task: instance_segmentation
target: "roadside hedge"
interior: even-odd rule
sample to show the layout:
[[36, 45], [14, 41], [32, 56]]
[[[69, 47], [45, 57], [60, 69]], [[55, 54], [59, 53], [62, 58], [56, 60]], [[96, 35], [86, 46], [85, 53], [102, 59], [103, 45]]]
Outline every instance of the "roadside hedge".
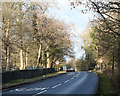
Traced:
[[55, 72], [55, 69], [53, 68], [47, 68], [43, 69], [39, 69], [27, 70], [20, 70], [14, 71], [2, 72], [2, 83], [6, 83], [12, 80], [22, 79], [26, 79], [36, 77], [43, 75], [47, 75], [46, 74]]

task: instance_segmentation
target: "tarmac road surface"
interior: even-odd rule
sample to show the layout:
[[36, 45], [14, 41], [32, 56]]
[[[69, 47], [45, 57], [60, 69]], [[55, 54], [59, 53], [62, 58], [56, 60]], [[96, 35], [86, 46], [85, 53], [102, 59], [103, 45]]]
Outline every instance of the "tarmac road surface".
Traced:
[[38, 96], [44, 94], [42, 95], [47, 94], [56, 94], [56, 95], [60, 94], [64, 95], [67, 94], [71, 95], [69, 94], [92, 94], [92, 95], [96, 94], [98, 83], [98, 77], [95, 73], [91, 72], [81, 71], [83, 72], [68, 72], [65, 74], [63, 74], [59, 76], [50, 78], [43, 80], [42, 80], [38, 82], [27, 84], [10, 89], [2, 92], [3, 95], [1, 96], [19, 96], [17, 95], [21, 96], [23, 95], [34, 96]]

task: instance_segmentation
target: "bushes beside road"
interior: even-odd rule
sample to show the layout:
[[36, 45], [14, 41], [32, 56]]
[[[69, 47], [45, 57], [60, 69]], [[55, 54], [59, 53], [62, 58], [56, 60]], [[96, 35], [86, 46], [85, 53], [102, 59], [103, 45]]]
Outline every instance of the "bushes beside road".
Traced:
[[102, 73], [98, 73], [99, 78], [99, 82], [98, 89], [97, 96], [101, 96], [99, 95], [103, 96], [106, 95], [104, 96], [109, 95], [117, 96], [120, 94], [117, 94], [117, 92], [112, 83], [108, 76]]

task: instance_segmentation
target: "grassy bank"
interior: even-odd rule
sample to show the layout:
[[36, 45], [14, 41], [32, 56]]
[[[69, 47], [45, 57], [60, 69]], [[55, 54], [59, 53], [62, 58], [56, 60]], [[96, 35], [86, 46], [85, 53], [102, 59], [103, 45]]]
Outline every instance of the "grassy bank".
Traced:
[[117, 92], [113, 86], [111, 81], [108, 77], [107, 75], [106, 77], [106, 75], [102, 73], [98, 73], [99, 78], [99, 82], [97, 95], [100, 95], [98, 96], [108, 94], [108, 95], [112, 95], [115, 96], [113, 95], [118, 96]]
[[64, 71], [59, 71], [61, 72], [52, 73], [45, 75], [40, 76], [38, 77], [26, 79], [13, 80], [7, 83], [4, 83], [2, 86], [3, 89], [14, 87], [20, 85], [29, 83], [41, 80], [52, 77], [57, 76], [61, 74], [67, 73]]

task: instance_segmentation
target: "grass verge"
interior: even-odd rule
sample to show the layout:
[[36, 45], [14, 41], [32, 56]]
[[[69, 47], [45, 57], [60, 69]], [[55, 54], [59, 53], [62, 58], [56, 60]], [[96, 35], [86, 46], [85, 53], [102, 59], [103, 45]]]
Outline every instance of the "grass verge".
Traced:
[[52, 73], [44, 75], [38, 77], [26, 79], [13, 80], [9, 82], [5, 83], [2, 85], [2, 89], [8, 89], [6, 88], [16, 87], [16, 86], [25, 84], [30, 83], [41, 80], [52, 77], [58, 76], [58, 75], [66, 73], [65, 71], [59, 71], [61, 72]]
[[115, 96], [113, 95], [117, 96], [117, 92], [113, 86], [111, 80], [110, 81], [109, 77], [102, 73], [98, 73], [99, 78], [99, 82], [98, 89], [97, 96], [102, 95], [102, 96], [108, 94], [108, 95], [112, 95]]

